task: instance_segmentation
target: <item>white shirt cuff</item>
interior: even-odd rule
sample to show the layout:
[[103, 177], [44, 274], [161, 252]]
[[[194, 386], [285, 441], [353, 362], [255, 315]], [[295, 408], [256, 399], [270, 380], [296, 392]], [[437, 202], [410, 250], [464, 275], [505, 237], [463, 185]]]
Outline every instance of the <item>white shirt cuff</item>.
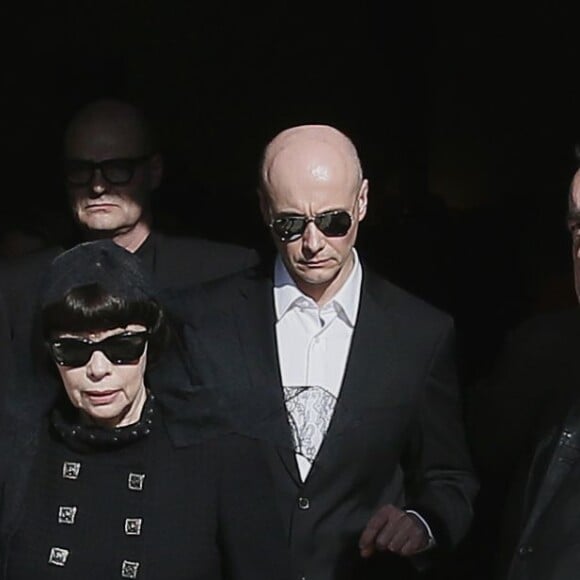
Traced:
[[426, 547], [416, 552], [419, 553], [429, 549], [435, 546], [436, 542], [430, 527], [424, 518], [420, 514], [413, 510], [406, 510], [405, 509], [406, 513], [412, 514], [418, 518], [424, 526], [427, 532], [428, 536], [428, 543]]

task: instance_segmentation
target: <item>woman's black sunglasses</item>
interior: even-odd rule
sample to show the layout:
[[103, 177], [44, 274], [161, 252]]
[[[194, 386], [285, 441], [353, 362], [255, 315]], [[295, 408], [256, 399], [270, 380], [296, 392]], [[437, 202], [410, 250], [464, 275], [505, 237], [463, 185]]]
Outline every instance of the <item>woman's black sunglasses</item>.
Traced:
[[113, 364], [129, 364], [134, 362], [142, 356], [150, 334], [147, 330], [142, 332], [129, 332], [111, 336], [100, 341], [92, 341], [88, 339], [67, 337], [50, 340], [47, 343], [52, 358], [58, 365], [63, 366], [77, 367], [86, 365], [95, 351], [101, 351]]

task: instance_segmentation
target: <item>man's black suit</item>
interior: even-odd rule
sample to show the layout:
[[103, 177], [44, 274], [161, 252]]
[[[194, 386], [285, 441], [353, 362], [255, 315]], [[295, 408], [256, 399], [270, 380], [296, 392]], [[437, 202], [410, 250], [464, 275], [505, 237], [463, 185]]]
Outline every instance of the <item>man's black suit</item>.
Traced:
[[537, 443], [528, 469], [517, 483], [517, 498], [521, 504], [521, 515], [514, 528], [515, 535], [505, 571], [501, 567], [497, 578], [513, 580], [575, 580], [579, 577], [580, 561], [580, 527], [579, 523], [580, 485], [580, 400], [576, 394], [576, 400], [571, 402], [561, 418]]
[[466, 423], [469, 443], [481, 481], [481, 492], [476, 501], [476, 517], [470, 535], [474, 553], [470, 556], [479, 574], [473, 577], [486, 580], [498, 570], [501, 578], [515, 549], [520, 531], [518, 527], [524, 511], [522, 490], [537, 443], [557, 423], [580, 394], [580, 384], [578, 358], [580, 351], [580, 307], [535, 316], [523, 322], [509, 334], [491, 373], [468, 393]]
[[466, 399], [469, 437], [474, 453], [474, 459], [481, 471], [491, 476], [506, 477], [523, 454], [531, 451], [551, 416], [548, 412], [554, 408], [556, 412], [579, 392], [578, 383], [578, 355], [580, 347], [580, 308], [573, 308], [534, 316], [520, 325], [509, 334], [491, 373], [470, 390]]
[[390, 503], [418, 511], [428, 522], [441, 549], [453, 546], [465, 535], [471, 520], [472, 502], [477, 488], [465, 444], [455, 370], [452, 319], [364, 268], [361, 302], [343, 384], [325, 440], [306, 481], [302, 484], [297, 470], [285, 411], [277, 355], [272, 280], [263, 267], [202, 285], [193, 292], [172, 294], [168, 299], [177, 315], [186, 319], [184, 339], [190, 354], [194, 379], [214, 388], [242, 431], [274, 442], [279, 450], [270, 457], [281, 509], [298, 577], [309, 580], [402, 579], [413, 568], [400, 557], [381, 556], [364, 562], [358, 555], [358, 539], [370, 517], [380, 505]]
[[0, 294], [0, 389], [6, 388], [6, 385], [9, 385], [13, 378], [14, 366], [13, 353], [10, 344], [10, 336], [7, 309], [4, 300]]

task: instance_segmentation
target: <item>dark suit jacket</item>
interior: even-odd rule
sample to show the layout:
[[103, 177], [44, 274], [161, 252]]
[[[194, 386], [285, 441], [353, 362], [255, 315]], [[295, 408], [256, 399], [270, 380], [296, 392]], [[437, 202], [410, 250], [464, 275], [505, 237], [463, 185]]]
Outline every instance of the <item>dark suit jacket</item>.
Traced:
[[544, 428], [548, 426], [548, 411], [553, 408], [557, 417], [561, 406], [580, 392], [578, 385], [578, 354], [580, 350], [580, 307], [535, 316], [521, 324], [508, 335], [490, 374], [471, 389], [466, 398], [468, 435], [473, 449], [475, 463], [483, 473], [492, 477], [507, 477], [521, 456], [531, 451]]
[[253, 249], [228, 243], [212, 241], [198, 238], [169, 236], [159, 232], [153, 232], [148, 239], [137, 252], [149, 267], [155, 283], [160, 289], [173, 288], [179, 288], [218, 278], [231, 273], [256, 265], [259, 261], [258, 253]]
[[474, 552], [470, 557], [479, 569], [487, 569], [487, 573], [476, 578], [489, 578], [494, 572], [503, 575], [517, 545], [520, 532], [518, 527], [526, 509], [522, 503], [522, 490], [538, 442], [561, 418], [570, 404], [580, 393], [578, 370], [578, 354], [580, 350], [580, 307], [533, 316], [521, 324], [509, 334], [491, 373], [468, 393], [466, 402], [467, 412], [466, 420], [468, 439], [481, 482], [481, 490], [476, 503], [476, 517], [470, 534]]
[[10, 348], [10, 339], [8, 311], [3, 297], [0, 294], [0, 377], [1, 385], [7, 384], [13, 370], [12, 352]]
[[440, 548], [455, 546], [466, 532], [471, 520], [471, 504], [477, 489], [464, 439], [453, 349], [453, 324], [449, 317], [365, 269], [360, 309], [342, 388], [325, 441], [306, 481], [302, 484], [297, 471], [283, 399], [276, 348], [275, 323], [271, 278], [257, 269], [205, 284], [192, 293], [167, 296], [176, 314], [187, 321], [184, 338], [191, 358], [193, 380], [207, 383], [219, 393], [241, 430], [276, 443], [278, 450], [271, 458], [279, 503], [299, 577], [309, 580], [360, 580], [368, 578], [400, 578], [412, 567], [399, 557], [379, 557], [363, 562], [358, 555], [358, 539], [368, 520], [379, 506], [389, 503], [416, 510], [428, 520]]
[[533, 458], [525, 477], [521, 481], [518, 490], [522, 505], [522, 513], [517, 532], [517, 540], [511, 552], [511, 559], [507, 575], [500, 571], [499, 578], [511, 580], [577, 580], [580, 568], [580, 515], [578, 507], [580, 503], [580, 402], [578, 398], [563, 415], [564, 419], [553, 426], [549, 433], [540, 439], [534, 450]]

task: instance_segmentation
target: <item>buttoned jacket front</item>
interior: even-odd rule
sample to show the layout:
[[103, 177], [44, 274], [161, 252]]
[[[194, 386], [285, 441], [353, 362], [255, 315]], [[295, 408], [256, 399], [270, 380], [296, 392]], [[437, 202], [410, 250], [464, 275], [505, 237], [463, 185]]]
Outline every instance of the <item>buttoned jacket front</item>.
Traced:
[[302, 482], [296, 466], [279, 373], [271, 276], [265, 268], [258, 268], [203, 285], [191, 291], [167, 296], [171, 310], [186, 322], [184, 338], [190, 361], [192, 378], [214, 389], [240, 429], [277, 445], [270, 457], [278, 499], [298, 577], [310, 580], [334, 580], [377, 578], [389, 571], [389, 578], [402, 578], [408, 564], [397, 557], [374, 558], [364, 562], [358, 555], [358, 539], [370, 516], [380, 505], [388, 503], [416, 510], [430, 523], [440, 548], [454, 546], [466, 532], [471, 521], [472, 503], [477, 487], [465, 444], [455, 370], [453, 321], [449, 317], [370, 272], [363, 264], [363, 283], [360, 307], [343, 382], [329, 429], [306, 481]]

